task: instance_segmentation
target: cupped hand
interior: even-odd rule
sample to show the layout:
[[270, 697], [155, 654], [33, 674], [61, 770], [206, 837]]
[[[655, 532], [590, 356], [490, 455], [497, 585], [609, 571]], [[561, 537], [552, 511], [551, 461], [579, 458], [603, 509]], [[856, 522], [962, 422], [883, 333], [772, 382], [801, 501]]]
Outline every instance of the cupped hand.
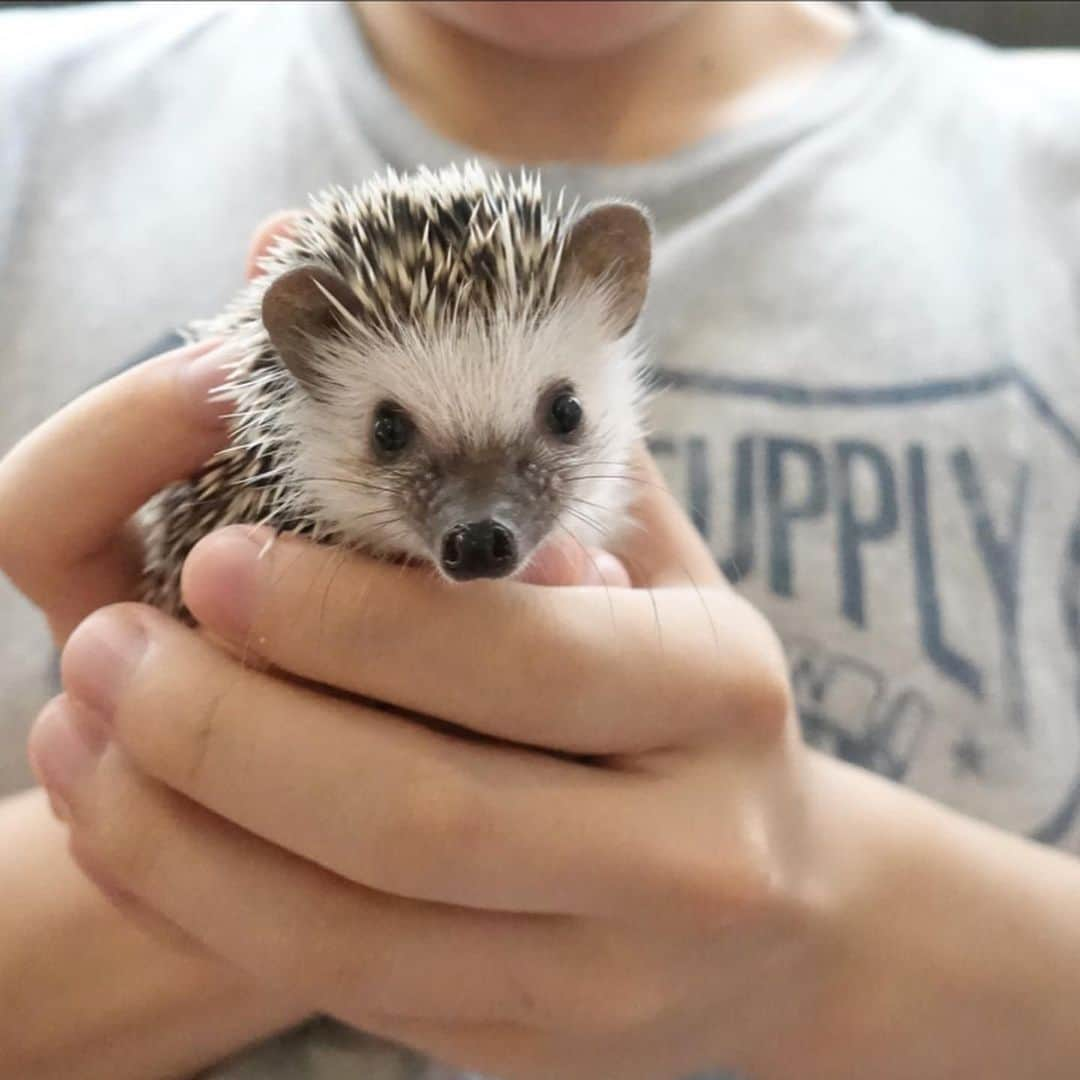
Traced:
[[136, 597], [141, 570], [141, 548], [131, 517], [154, 492], [190, 474], [225, 444], [227, 433], [222, 417], [228, 406], [210, 395], [224, 380], [227, 354], [210, 342], [176, 349], [127, 371], [83, 395], [27, 436], [0, 462], [0, 569], [45, 615], [58, 643], [87, 615], [100, 606]]
[[543, 588], [517, 583], [451, 585], [422, 570], [388, 565], [283, 538], [272, 544], [240, 528], [204, 540], [187, 563], [184, 596], [199, 621], [233, 647], [227, 652], [149, 609], [125, 604], [95, 614], [74, 633], [63, 658], [65, 693], [40, 718], [32, 741], [35, 764], [71, 824], [73, 851], [102, 886], [163, 916], [233, 963], [353, 1025], [399, 1039], [446, 1060], [511, 1077], [654, 1077], [712, 1065], [753, 1066], [766, 1059], [778, 1026], [791, 1033], [813, 1014], [828, 937], [816, 915], [812, 829], [806, 806], [806, 756], [797, 737], [781, 652], [766, 622], [726, 586], [700, 540], [646, 462], [638, 511], [642, 524], [621, 554], [637, 588]]
[[[0, 462], [0, 570], [43, 612], [59, 644], [82, 619], [101, 606], [137, 597], [142, 570], [142, 549], [132, 516], [158, 490], [193, 473], [226, 443], [228, 403], [218, 394], [234, 356], [218, 342], [207, 341], [173, 350], [128, 370], [86, 393], [27, 435]], [[276, 238], [288, 230], [298, 212], [288, 210], [265, 220], [254, 233], [246, 263], [248, 279], [260, 273], [259, 260]]]

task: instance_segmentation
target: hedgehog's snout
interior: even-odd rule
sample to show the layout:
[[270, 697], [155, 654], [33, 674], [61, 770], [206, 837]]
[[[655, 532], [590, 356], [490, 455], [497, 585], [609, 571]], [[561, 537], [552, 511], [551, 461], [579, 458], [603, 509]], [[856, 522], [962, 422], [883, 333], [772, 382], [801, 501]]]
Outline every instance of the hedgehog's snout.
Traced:
[[519, 564], [517, 539], [511, 529], [499, 521], [488, 519], [458, 524], [447, 530], [442, 541], [440, 553], [441, 567], [449, 577], [458, 581], [503, 577], [513, 572]]

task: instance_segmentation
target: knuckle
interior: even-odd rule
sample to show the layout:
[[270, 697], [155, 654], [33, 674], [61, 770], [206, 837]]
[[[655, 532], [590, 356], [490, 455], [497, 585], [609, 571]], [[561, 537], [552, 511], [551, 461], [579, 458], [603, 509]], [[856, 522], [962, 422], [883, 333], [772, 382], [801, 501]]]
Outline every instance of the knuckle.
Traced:
[[728, 843], [724, 858], [718, 858], [714, 845], [686, 846], [661, 855], [659, 872], [664, 893], [672, 899], [687, 928], [699, 933], [711, 934], [728, 930], [733, 926], [745, 927], [755, 924], [775, 911], [779, 902], [779, 884], [773, 861], [752, 838], [736, 836]]
[[756, 698], [760, 712], [784, 718], [791, 709], [792, 699], [787, 660], [783, 647], [774, 629], [761, 613], [751, 608], [752, 620], [747, 639], [752, 650], [755, 664], [751, 665], [755, 671], [754, 685], [757, 692]]
[[220, 739], [221, 730], [225, 721], [225, 712], [223, 708], [224, 691], [217, 691], [199, 702], [183, 732], [182, 752], [178, 766], [181, 783], [184, 790], [195, 791], [202, 789], [209, 768], [215, 757], [214, 750]]
[[779, 741], [787, 731], [794, 715], [794, 703], [790, 684], [785, 673], [770, 666], [749, 680], [742, 692], [743, 707], [740, 711], [745, 732], [768, 742]]
[[771, 627], [764, 618], [746, 604], [749, 617], [735, 647], [725, 655], [695, 653], [695, 661], [684, 675], [687, 699], [699, 714], [703, 730], [715, 730], [721, 726], [727, 731], [736, 730], [755, 739], [770, 742], [782, 739], [792, 723], [794, 715], [794, 702], [784, 653]]

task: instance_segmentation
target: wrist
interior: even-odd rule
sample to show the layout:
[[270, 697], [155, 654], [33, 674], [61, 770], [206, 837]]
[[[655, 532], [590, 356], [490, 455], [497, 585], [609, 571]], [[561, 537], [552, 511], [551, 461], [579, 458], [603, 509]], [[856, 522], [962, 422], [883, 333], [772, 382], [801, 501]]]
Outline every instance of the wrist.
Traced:
[[68, 854], [66, 831], [51, 818], [42, 791], [30, 791], [0, 803], [0, 850], [10, 856], [3, 865], [5, 889], [0, 901], [0, 997], [6, 1003], [0, 1021], [4, 1063], [19, 1077], [126, 1078], [187, 1074], [205, 1066], [251, 1042], [300, 1020], [305, 1013], [284, 995], [263, 990], [248, 977], [201, 952], [184, 951], [145, 935], [104, 901], [76, 869]]
[[1080, 1043], [1069, 1003], [1080, 999], [1080, 932], [1075, 915], [1080, 899], [1080, 864], [1074, 859], [964, 817], [866, 771], [811, 752], [809, 768], [820, 863], [813, 892], [819, 935], [830, 943], [817, 1012], [790, 1046], [790, 1055], [761, 1075], [779, 1079], [797, 1075], [842, 1080], [870, 1075], [881, 1078], [979, 1076], [987, 1080], [1023, 1075], [1072, 1078], [1080, 1067]]

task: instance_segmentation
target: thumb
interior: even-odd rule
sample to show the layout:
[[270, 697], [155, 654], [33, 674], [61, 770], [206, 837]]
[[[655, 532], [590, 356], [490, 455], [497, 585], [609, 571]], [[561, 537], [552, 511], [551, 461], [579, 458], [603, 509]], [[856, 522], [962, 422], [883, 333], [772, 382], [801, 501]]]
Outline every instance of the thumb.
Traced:
[[247, 280], [253, 279], [262, 273], [261, 261], [269, 252], [274, 243], [279, 239], [288, 236], [293, 230], [297, 221], [304, 212], [297, 209], [280, 211], [263, 220], [256, 228], [249, 247], [245, 267]]
[[556, 586], [605, 586], [611, 588], [630, 587], [630, 575], [620, 560], [608, 552], [600, 549], [587, 548], [571, 538], [559, 538], [543, 545], [530, 561], [518, 580], [526, 584]]
[[628, 567], [634, 587], [729, 586], [707, 545], [667, 485], [652, 456], [641, 445], [631, 464], [630, 479], [636, 484], [637, 494], [631, 508], [632, 523], [620, 543], [613, 546], [612, 551]]

